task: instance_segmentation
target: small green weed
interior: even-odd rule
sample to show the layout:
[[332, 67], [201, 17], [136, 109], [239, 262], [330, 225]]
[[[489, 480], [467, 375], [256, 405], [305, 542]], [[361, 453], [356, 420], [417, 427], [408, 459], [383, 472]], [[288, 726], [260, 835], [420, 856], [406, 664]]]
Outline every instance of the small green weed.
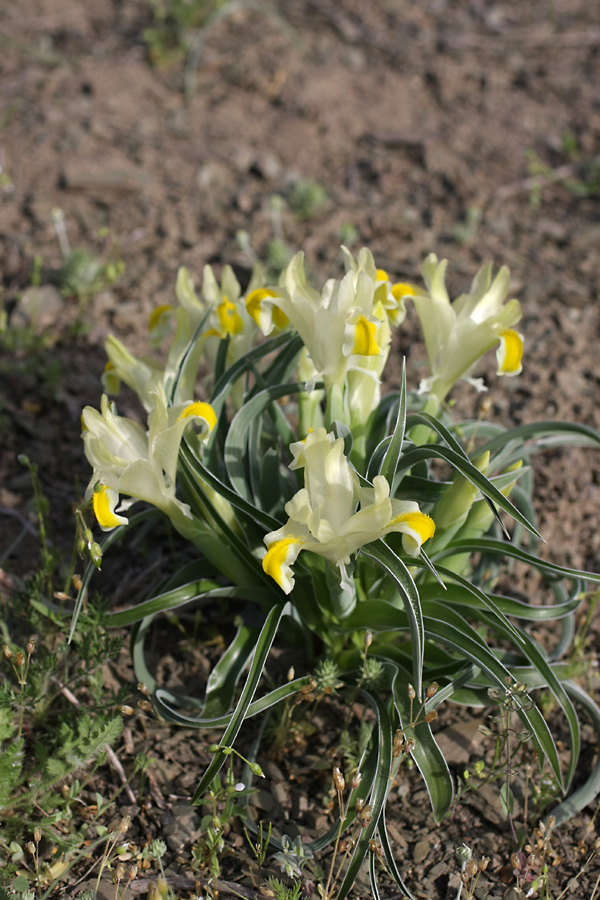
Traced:
[[564, 164], [554, 168], [545, 163], [534, 149], [527, 149], [526, 156], [531, 183], [529, 197], [530, 205], [535, 208], [539, 208], [542, 202], [544, 188], [550, 185], [559, 184], [575, 197], [587, 197], [596, 196], [600, 190], [600, 159], [596, 157], [591, 159], [582, 157], [576, 137], [570, 132], [565, 135], [563, 142], [563, 149], [568, 161]]
[[308, 179], [301, 178], [294, 183], [289, 198], [290, 205], [293, 212], [298, 219], [305, 221], [311, 220], [319, 215], [326, 207], [328, 200], [328, 194], [326, 188], [318, 182]]

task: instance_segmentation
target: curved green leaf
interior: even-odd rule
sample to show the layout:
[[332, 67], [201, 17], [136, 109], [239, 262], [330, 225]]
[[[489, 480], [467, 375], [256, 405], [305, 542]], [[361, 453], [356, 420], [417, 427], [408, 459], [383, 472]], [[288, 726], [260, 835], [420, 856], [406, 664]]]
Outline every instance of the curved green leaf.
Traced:
[[377, 720], [374, 732], [374, 736], [377, 743], [377, 765], [369, 799], [372, 817], [370, 822], [360, 830], [352, 856], [337, 895], [337, 900], [343, 900], [347, 896], [353, 885], [359, 870], [369, 850], [369, 843], [372, 838], [379, 821], [388, 793], [393, 750], [392, 723], [386, 705], [378, 694], [361, 690], [361, 694], [365, 696], [376, 715]]
[[247, 371], [252, 371], [255, 363], [276, 350], [295, 341], [299, 352], [302, 346], [302, 342], [298, 335], [290, 332], [285, 332], [266, 340], [241, 357], [218, 379], [214, 386], [210, 402], [218, 418], [223, 405], [233, 385]]
[[232, 703], [238, 678], [243, 670], [254, 649], [260, 630], [255, 627], [248, 626], [241, 622], [238, 626], [237, 632], [232, 642], [222, 655], [210, 673], [207, 681], [204, 711], [205, 717], [215, 717], [227, 713]]
[[542, 571], [548, 572], [558, 577], [576, 579], [582, 581], [589, 581], [600, 584], [600, 574], [560, 566], [549, 561], [538, 557], [514, 546], [511, 542], [485, 537], [476, 539], [454, 539], [445, 548], [435, 555], [436, 560], [449, 555], [457, 550], [472, 552], [494, 553], [520, 560]]
[[[510, 671], [488, 648], [478, 637], [474, 638], [470, 627], [463, 619], [462, 628], [457, 628], [447, 620], [449, 611], [440, 605], [439, 615], [445, 618], [441, 619], [428, 615], [424, 616], [426, 634], [454, 649], [480, 669], [499, 687], [504, 691], [507, 677], [513, 677]], [[518, 712], [527, 729], [531, 731], [533, 740], [539, 750], [547, 759], [558, 782], [563, 786], [563, 779], [557, 749], [548, 726], [538, 709], [535, 707], [530, 710], [521, 708]]]
[[378, 540], [362, 547], [361, 553], [375, 560], [392, 577], [405, 601], [405, 606], [412, 640], [413, 660], [413, 672], [414, 686], [419, 698], [422, 694], [422, 679], [424, 644], [424, 635], [423, 622], [419, 594], [413, 579], [405, 563], [382, 540]]
[[[221, 745], [226, 746], [231, 746], [235, 740], [240, 729], [247, 715], [248, 709], [263, 673], [263, 669], [283, 613], [284, 604], [279, 604], [270, 611], [259, 636], [246, 681], [235, 709], [221, 739]], [[215, 776], [220, 770], [226, 759], [222, 751], [217, 751], [202, 778], [191, 800], [191, 804], [197, 804]]]
[[294, 383], [273, 386], [266, 388], [243, 405], [231, 422], [224, 447], [224, 462], [230, 482], [237, 494], [249, 502], [251, 501], [245, 461], [249, 435], [254, 421], [266, 410], [270, 408], [273, 415], [283, 432], [281, 437], [286, 447], [296, 439], [276, 401], [283, 396], [304, 391], [304, 383]]
[[403, 357], [400, 388], [398, 400], [398, 411], [395, 426], [391, 438], [380, 467], [379, 474], [383, 475], [391, 486], [394, 481], [395, 475], [401, 454], [406, 428], [407, 415], [406, 396], [406, 362]]
[[[590, 774], [584, 784], [562, 802], [550, 813], [556, 818], [556, 824], [559, 825], [571, 818], [578, 812], [594, 801], [600, 792], [600, 755], [597, 754], [595, 763]], [[600, 743], [600, 709], [591, 697], [578, 685], [571, 681], [566, 681], [563, 686], [572, 699], [586, 710], [591, 717], [596, 735], [596, 744]]]
[[400, 476], [418, 463], [424, 460], [438, 458], [443, 459], [460, 472], [480, 490], [484, 496], [506, 511], [519, 523], [538, 538], [542, 538], [535, 528], [486, 476], [484, 476], [463, 454], [438, 444], [413, 447], [403, 454], [397, 475]]
[[568, 435], [576, 439], [584, 446], [600, 447], [600, 432], [590, 426], [564, 421], [549, 421], [536, 422], [514, 427], [495, 436], [480, 448], [479, 453], [488, 450], [492, 453], [512, 442], [516, 441], [520, 443], [536, 437], [536, 449], [540, 450], [563, 446], [566, 442], [556, 436], [561, 435]]
[[258, 604], [265, 594], [261, 587], [241, 587], [235, 586], [221, 587], [211, 580], [201, 580], [190, 583], [160, 594], [126, 610], [107, 613], [107, 623], [109, 627], [123, 627], [140, 621], [145, 617], [166, 611], [175, 609], [197, 600], [208, 601], [227, 598], [236, 598], [245, 599]]
[[[439, 824], [450, 807], [454, 795], [453, 780], [444, 756], [436, 742], [428, 722], [422, 721], [415, 728], [411, 724], [411, 706], [405, 684], [399, 685], [399, 672], [397, 668], [392, 687], [394, 701], [405, 737], [414, 739], [414, 744], [411, 755], [423, 778], [428, 792], [435, 820]], [[433, 707], [428, 702], [426, 712]]]
[[[568, 616], [580, 606], [584, 598], [578, 593], [562, 603], [537, 606], [517, 599], [495, 594], [488, 595], [499, 610], [506, 615], [531, 621], [548, 621]], [[457, 584], [445, 584], [446, 589], [442, 601], [475, 609], [489, 608], [487, 604], [475, 594], [471, 592], [466, 593], [464, 589]], [[419, 587], [421, 600], [433, 599], [440, 594], [438, 590], [433, 584]], [[448, 573], [446, 577], [451, 578], [451, 573], [443, 567], [439, 567], [439, 571], [443, 574]]]
[[411, 892], [406, 885], [397, 866], [390, 844], [385, 821], [385, 808], [383, 808], [378, 831], [379, 837], [389, 870], [394, 880], [406, 896], [407, 900], [417, 900]]

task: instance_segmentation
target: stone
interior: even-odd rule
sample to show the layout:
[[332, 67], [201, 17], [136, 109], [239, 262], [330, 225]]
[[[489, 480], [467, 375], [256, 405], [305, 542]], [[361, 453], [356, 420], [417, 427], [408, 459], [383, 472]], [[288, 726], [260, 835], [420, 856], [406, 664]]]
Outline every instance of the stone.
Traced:
[[28, 287], [21, 296], [11, 316], [10, 324], [14, 327], [26, 327], [30, 325], [36, 328], [46, 327], [52, 324], [63, 309], [65, 302], [59, 291], [53, 285], [42, 285]]

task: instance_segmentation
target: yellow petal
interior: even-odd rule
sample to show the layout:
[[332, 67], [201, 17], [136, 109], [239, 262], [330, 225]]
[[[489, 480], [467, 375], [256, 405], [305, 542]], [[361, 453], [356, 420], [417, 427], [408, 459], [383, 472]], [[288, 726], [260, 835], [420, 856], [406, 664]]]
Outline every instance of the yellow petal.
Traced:
[[435, 530], [435, 523], [431, 517], [418, 511], [403, 513], [395, 517], [391, 520], [390, 525], [396, 525], [403, 524], [418, 536], [421, 544], [433, 537]]
[[[262, 311], [262, 304], [265, 299], [277, 297], [276, 293], [266, 288], [259, 288], [251, 292], [246, 299], [246, 310], [260, 328], [260, 315]], [[270, 312], [272, 321], [277, 329], [283, 329], [290, 323], [285, 313], [274, 304]]]
[[381, 353], [375, 337], [377, 329], [376, 324], [368, 321], [365, 316], [360, 316], [355, 327], [355, 338], [354, 342], [353, 353], [358, 355], [377, 356]]
[[176, 421], [179, 422], [186, 418], [194, 416], [202, 417], [207, 423], [210, 433], [213, 430], [217, 422], [217, 418], [213, 408], [209, 403], [199, 401], [190, 404], [183, 409], [178, 416]]
[[416, 289], [411, 285], [407, 283], [395, 283], [391, 289], [391, 293], [395, 300], [399, 301], [402, 297], [407, 296], [414, 296], [416, 293]]
[[167, 304], [163, 304], [155, 308], [151, 313], [148, 320], [148, 328], [151, 333], [156, 327], [160, 319], [164, 313], [173, 309], [171, 305]]
[[273, 578], [285, 593], [290, 593], [294, 585], [294, 580], [291, 576], [290, 564], [294, 562], [299, 552], [296, 548], [302, 543], [296, 537], [290, 536], [272, 543], [262, 561], [262, 567], [266, 574]]
[[116, 527], [123, 523], [123, 518], [116, 515], [111, 508], [109, 491], [106, 485], [101, 485], [97, 491], [95, 489], [92, 500], [94, 513], [98, 522], [103, 529], [111, 529]]
[[218, 306], [216, 311], [222, 331], [226, 335], [231, 335], [240, 334], [244, 329], [243, 321], [236, 308], [235, 304], [229, 301], [227, 297], [223, 296], [222, 302]]
[[381, 269], [377, 269], [376, 272], [376, 280], [379, 281], [390, 281], [389, 276], [386, 270]]
[[498, 368], [498, 374], [519, 374], [522, 370], [523, 340], [522, 336], [516, 331], [510, 329], [500, 333], [500, 345], [497, 350]]

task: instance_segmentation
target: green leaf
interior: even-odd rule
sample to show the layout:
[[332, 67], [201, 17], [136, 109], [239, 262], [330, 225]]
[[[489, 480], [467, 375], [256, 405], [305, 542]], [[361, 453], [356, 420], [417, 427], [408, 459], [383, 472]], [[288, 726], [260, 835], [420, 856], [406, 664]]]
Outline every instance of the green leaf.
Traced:
[[408, 619], [412, 642], [413, 656], [413, 674], [414, 686], [419, 698], [422, 693], [422, 681], [424, 642], [424, 631], [420, 600], [418, 590], [406, 565], [381, 539], [361, 547], [361, 553], [375, 560], [392, 577], [405, 601], [405, 607]]
[[[594, 801], [600, 792], [600, 757], [597, 753], [595, 762], [590, 774], [584, 784], [576, 790], [565, 800], [550, 813], [555, 816], [557, 826], [562, 824]], [[572, 699], [586, 710], [591, 717], [596, 736], [596, 743], [600, 744], [600, 710], [598, 706], [580, 686], [568, 680], [563, 686]]]
[[550, 573], [561, 578], [569, 578], [600, 583], [600, 574], [560, 566], [544, 559], [540, 559], [534, 555], [514, 546], [511, 542], [485, 537], [475, 539], [455, 539], [434, 557], [440, 559], [458, 550], [472, 552], [493, 553], [506, 557], [510, 557], [525, 562], [541, 571]]
[[506, 511], [525, 528], [537, 537], [542, 538], [535, 528], [487, 477], [483, 475], [465, 456], [463, 452], [459, 453], [441, 445], [436, 444], [412, 448], [403, 455], [401, 460], [402, 466], [398, 469], [397, 478], [423, 460], [438, 458], [446, 461], [454, 468], [459, 471], [470, 481], [479, 488], [482, 494], [498, 506]]
[[[514, 427], [495, 436], [479, 449], [481, 453], [487, 450], [494, 452], [512, 442], [517, 442], [521, 445], [526, 441], [532, 438], [536, 439], [534, 450], [552, 449], [566, 444], [598, 447], [600, 443], [600, 432], [592, 427], [581, 424], [564, 421], [540, 421]], [[569, 440], [563, 440], [565, 435]]]
[[226, 598], [236, 598], [245, 599], [258, 604], [264, 595], [264, 590], [260, 587], [215, 587], [215, 581], [206, 579], [189, 583], [151, 598], [129, 609], [107, 614], [107, 624], [111, 627], [121, 627], [138, 622], [147, 617], [162, 612], [179, 608], [189, 603], [196, 601], [208, 602]]
[[295, 383], [272, 386], [262, 391], [242, 406], [231, 422], [225, 443], [224, 458], [227, 473], [232, 486], [239, 495], [249, 502], [252, 498], [250, 492], [246, 462], [249, 435], [256, 419], [266, 410], [270, 412], [277, 424], [282, 441], [287, 446], [295, 440], [295, 436], [284, 417], [280, 407], [274, 402], [283, 396], [304, 391], [304, 383]]
[[251, 350], [234, 363], [217, 381], [214, 386], [210, 403], [219, 418], [224, 403], [231, 389], [237, 380], [247, 371], [252, 371], [255, 363], [282, 347], [295, 342], [298, 354], [302, 346], [302, 342], [298, 335], [288, 332], [284, 332], [263, 342]]
[[[425, 611], [424, 620], [426, 635], [452, 648], [475, 664], [497, 686], [504, 690], [506, 686], [505, 680], [507, 676], [513, 677], [509, 669], [495, 656], [476, 632], [463, 619], [455, 625], [455, 614], [442, 604], [435, 604], [435, 610]], [[532, 732], [532, 738], [539, 751], [545, 755], [557, 780], [563, 786], [563, 779], [558, 755], [554, 740], [547, 724], [538, 709], [534, 707], [531, 711], [524, 708], [519, 709], [518, 713], [526, 728]]]
[[234, 694], [237, 681], [241, 673], [252, 653], [260, 632], [258, 628], [250, 627], [241, 623], [234, 639], [212, 670], [207, 681], [204, 715], [208, 717], [214, 717], [225, 714], [229, 710]]
[[3, 809], [11, 805], [11, 801], [19, 781], [23, 765], [24, 753], [24, 741], [21, 739], [12, 741], [8, 746], [3, 746], [0, 756], [0, 809]]
[[406, 885], [397, 866], [390, 844], [385, 822], [385, 810], [383, 808], [378, 831], [379, 837], [386, 860], [388, 868], [394, 880], [406, 896], [407, 900], [417, 900], [411, 892]]
[[[407, 738], [413, 738], [415, 743], [411, 755], [424, 780], [429, 796], [436, 823], [440, 823], [451, 805], [454, 793], [452, 777], [443, 754], [437, 744], [428, 723], [423, 721], [415, 727], [410, 726], [410, 705], [405, 682], [400, 683], [400, 671], [397, 667], [393, 683], [393, 695], [402, 730]], [[427, 712], [432, 708], [431, 704], [427, 704]]]
[[503, 783], [500, 788], [499, 793], [499, 797], [503, 813], [506, 816], [512, 816], [514, 809], [514, 795], [509, 785]]
[[[221, 739], [221, 745], [232, 746], [245, 719], [250, 705], [263, 673], [263, 669], [282, 616], [284, 604], [280, 604], [272, 609], [265, 622], [257, 642], [255, 652], [245, 684], [235, 709]], [[197, 804], [212, 781], [222, 767], [226, 758], [222, 751], [217, 752], [204, 774], [191, 800], [192, 804]]]
[[379, 470], [379, 474], [383, 475], [391, 486], [393, 485], [397, 468], [400, 458], [405, 434], [407, 417], [406, 406], [406, 362], [403, 357], [400, 390], [398, 400], [398, 411], [395, 426], [387, 449]]
[[355, 879], [369, 849], [369, 842], [372, 838], [381, 816], [388, 793], [393, 750], [392, 723], [387, 707], [379, 695], [373, 692], [360, 691], [368, 701], [378, 718], [372, 735], [377, 743], [377, 765], [368, 802], [371, 808], [372, 819], [369, 824], [360, 829], [355, 848], [337, 895], [337, 900], [344, 900], [353, 886]]

